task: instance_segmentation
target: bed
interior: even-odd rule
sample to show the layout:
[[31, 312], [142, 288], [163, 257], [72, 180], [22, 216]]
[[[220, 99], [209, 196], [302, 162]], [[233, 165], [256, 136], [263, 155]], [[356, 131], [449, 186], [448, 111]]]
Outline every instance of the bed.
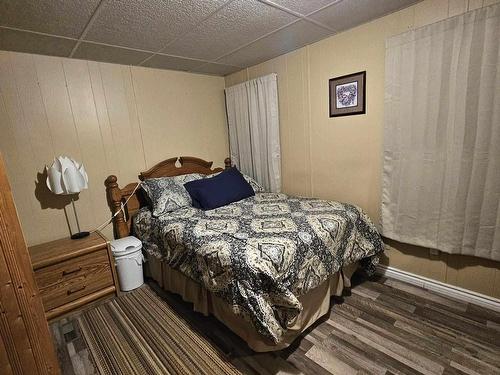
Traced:
[[[159, 217], [152, 215], [144, 191], [136, 188], [138, 183], [131, 183], [120, 189], [115, 176], [110, 176], [105, 181], [107, 198], [113, 217], [114, 237], [119, 238], [132, 234], [141, 239], [147, 262], [147, 275], [153, 278], [163, 289], [181, 295], [184, 300], [193, 303], [194, 309], [206, 315], [211, 314], [247, 342], [250, 348], [259, 352], [279, 350], [288, 346], [305, 330], [329, 311], [331, 295], [340, 295], [345, 287], [349, 287], [352, 274], [361, 266], [368, 273], [373, 272], [383, 247], [380, 236], [368, 217], [358, 207], [338, 202], [257, 191], [255, 195], [213, 210], [205, 211], [192, 207], [185, 207]], [[212, 163], [195, 157], [169, 158], [139, 175], [141, 181], [151, 178], [189, 175], [196, 173], [207, 176], [222, 172], [224, 168], [212, 168]], [[225, 159], [225, 168], [231, 168], [231, 159]], [[122, 205], [129, 198], [127, 205]]]

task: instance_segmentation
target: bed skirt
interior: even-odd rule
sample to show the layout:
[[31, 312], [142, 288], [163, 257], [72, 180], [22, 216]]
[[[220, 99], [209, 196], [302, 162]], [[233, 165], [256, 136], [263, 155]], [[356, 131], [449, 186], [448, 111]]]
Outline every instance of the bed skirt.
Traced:
[[164, 290], [178, 294], [187, 302], [193, 303], [194, 310], [208, 316], [209, 314], [213, 315], [246, 342], [250, 348], [257, 352], [264, 352], [280, 350], [287, 347], [305, 330], [321, 317], [329, 312], [331, 296], [340, 296], [345, 287], [350, 287], [350, 278], [359, 265], [355, 263], [344, 267], [341, 271], [334, 274], [322, 284], [298, 298], [304, 308], [288, 328], [281, 340], [277, 345], [257, 332], [251, 323], [239, 316], [235, 315], [231, 308], [225, 301], [211, 293], [198, 283], [163, 262], [156, 257], [147, 255], [146, 275], [154, 279]]

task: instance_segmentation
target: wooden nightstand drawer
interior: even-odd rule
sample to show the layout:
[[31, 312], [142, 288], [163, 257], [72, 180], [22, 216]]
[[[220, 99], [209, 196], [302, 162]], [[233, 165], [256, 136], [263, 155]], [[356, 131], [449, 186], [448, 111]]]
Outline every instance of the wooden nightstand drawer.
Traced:
[[36, 282], [42, 299], [47, 319], [52, 319], [89, 304], [116, 294], [118, 290], [118, 285], [112, 256], [108, 241], [99, 232], [93, 232], [87, 237], [76, 240], [66, 238], [30, 247], [30, 254]]
[[113, 279], [109, 262], [107, 248], [102, 249], [82, 256], [73, 258], [57, 264], [41, 268], [35, 271], [35, 277], [41, 293], [44, 305], [46, 311], [65, 304], [113, 284]]

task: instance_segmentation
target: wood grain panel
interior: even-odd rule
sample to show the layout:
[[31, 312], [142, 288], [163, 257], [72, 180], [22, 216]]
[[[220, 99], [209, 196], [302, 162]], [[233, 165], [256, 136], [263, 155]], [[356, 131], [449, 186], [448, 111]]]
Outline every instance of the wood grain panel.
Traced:
[[132, 76], [132, 72], [131, 67], [119, 66], [120, 72], [122, 79], [122, 83], [125, 96], [127, 111], [129, 128], [129, 132], [133, 140], [133, 143], [129, 145], [129, 153], [132, 149], [136, 158], [134, 160], [134, 166], [146, 168], [147, 151], [144, 147], [144, 142], [137, 110], [137, 101]]
[[64, 314], [69, 313], [76, 309], [80, 308], [84, 306], [87, 307], [91, 304], [96, 305], [96, 306], [116, 292], [115, 286], [110, 286], [99, 290], [94, 293], [86, 295], [80, 298], [74, 300], [64, 305], [55, 308], [47, 312], [46, 315], [47, 319], [50, 320], [57, 318]]
[[468, 0], [468, 9], [469, 11], [483, 7], [484, 4], [484, 0]]
[[15, 290], [12, 286], [12, 279], [9, 273], [7, 262], [3, 253], [0, 258], [0, 297], [2, 312], [6, 312], [0, 315], [0, 332], [3, 339], [6, 343], [8, 362], [16, 373], [22, 373], [23, 369], [23, 362], [28, 368], [35, 369], [35, 363], [34, 359], [29, 353], [30, 343], [27, 335], [27, 331], [25, 326], [23, 320], [15, 320], [15, 317], [20, 316], [21, 312], [18, 304], [16, 298]]
[[449, 0], [448, 9], [448, 16], [451, 17], [467, 12], [468, 0]]
[[[17, 143], [19, 153], [24, 154], [32, 160], [30, 164], [25, 165], [23, 181], [26, 181], [29, 177], [31, 183], [26, 185], [30, 191], [37, 190], [37, 184], [44, 182], [42, 177], [46, 163], [51, 163], [55, 153], [53, 146], [51, 135], [51, 131], [49, 127], [44, 103], [40, 88], [35, 64], [33, 56], [20, 54], [18, 55], [11, 55], [11, 62], [20, 106], [22, 110], [26, 132], [26, 138], [23, 143]], [[66, 228], [65, 220], [63, 216], [58, 216], [54, 217], [48, 210], [41, 210], [40, 214], [32, 225], [40, 225], [49, 229], [43, 235], [42, 240], [48, 240], [51, 236], [55, 235], [56, 228]], [[41, 204], [34, 194], [30, 194], [31, 207], [34, 210], [39, 208]], [[35, 186], [31, 185], [33, 180], [35, 180]]]
[[71, 156], [77, 160], [81, 160], [82, 156], [75, 127], [74, 119], [66, 83], [66, 74], [62, 63], [62, 59], [48, 56], [34, 55], [34, 59], [39, 83], [48, 120], [53, 145], [55, 153]]
[[[67, 283], [75, 279], [80, 279], [88, 274], [91, 276], [95, 273], [99, 273], [101, 268], [104, 269], [109, 269], [109, 262], [107, 259], [107, 248], [100, 248], [102, 249], [83, 255], [79, 256], [44, 267], [36, 270], [35, 277], [39, 289], [43, 291], [48, 288], [48, 289], [53, 288], [55, 284], [62, 283]], [[108, 263], [107, 268], [105, 263]]]
[[32, 264], [35, 271], [35, 278], [40, 291], [46, 313], [48, 319], [70, 312], [74, 308], [80, 307], [91, 301], [96, 301], [110, 294], [118, 291], [118, 283], [113, 259], [108, 241], [98, 232], [92, 232], [89, 236], [76, 240], [65, 238], [34, 246], [29, 248]]
[[289, 135], [291, 140], [292, 148], [290, 158], [291, 164], [298, 167], [290, 169], [290, 178], [294, 194], [303, 195], [312, 195], [312, 189], [310, 183], [311, 179], [308, 170], [311, 165], [309, 119], [310, 121], [310, 108], [308, 100], [309, 97], [307, 88], [309, 84], [308, 65], [308, 54], [307, 49], [302, 49], [288, 55], [286, 60], [287, 68], [287, 83], [290, 97], [297, 98], [297, 103], [289, 103], [287, 107], [288, 117], [290, 124]]
[[[80, 149], [82, 154], [82, 158], [87, 172], [93, 179], [94, 184], [104, 180], [107, 176], [106, 172], [108, 168], [105, 163], [105, 156], [102, 142], [95, 142], [95, 135], [99, 133], [99, 125], [96, 112], [88, 67], [84, 60], [63, 60], [63, 64], [68, 92]], [[107, 202], [99, 189], [90, 189], [81, 193], [80, 202], [87, 201], [90, 208], [92, 223], [99, 222], [104, 222], [107, 218], [99, 208]]]
[[107, 287], [113, 285], [113, 279], [106, 249], [101, 250], [54, 265], [37, 270], [35, 277], [41, 293], [45, 310], [48, 311]]
[[104, 151], [104, 157], [101, 161], [102, 166], [101, 167], [103, 170], [107, 170], [107, 174], [114, 173], [120, 173], [118, 161], [119, 159], [113, 141], [113, 137], [111, 129], [105, 94], [101, 75], [100, 64], [96, 62], [86, 61], [90, 80], [96, 115], [98, 120], [99, 132], [101, 139], [101, 145]]
[[55, 353], [50, 337], [37, 287], [34, 280], [30, 260], [5, 171], [3, 160], [0, 154], [0, 305], [1, 310], [0, 319], [0, 332], [5, 350], [9, 365], [2, 363], [0, 367], [4, 368], [18, 374], [58, 374], [59, 370]]
[[[142, 139], [144, 143], [146, 164], [148, 168], [169, 157], [177, 155], [193, 155], [206, 160], [213, 160], [218, 164], [228, 156], [227, 135], [227, 130], [224, 111], [219, 109], [224, 108], [224, 98], [223, 94], [224, 84], [222, 80], [215, 84], [209, 76], [195, 76], [191, 74], [175, 72], [166, 72], [159, 77], [154, 70], [136, 67], [132, 67], [133, 83], [137, 107], [137, 113], [142, 132]], [[169, 144], [168, 155], [165, 154], [164, 144], [167, 139], [176, 139], [175, 143]], [[194, 134], [205, 141], [200, 143], [185, 134]], [[171, 87], [185, 87], [179, 90]], [[196, 89], [191, 89], [196, 83]]]
[[84, 255], [106, 247], [106, 243], [103, 239], [97, 232], [93, 232], [87, 237], [80, 241], [76, 241], [69, 238], [65, 238], [30, 247], [29, 249], [32, 265], [35, 270], [40, 268], [59, 263], [77, 256]]
[[[65, 155], [71, 157], [80, 162], [85, 162], [82, 152], [80, 141], [77, 134], [75, 118], [68, 90], [67, 75], [62, 59], [46, 56], [35, 56], [34, 58], [36, 65], [40, 87], [44, 101], [54, 149], [55, 155]], [[94, 222], [88, 200], [88, 191], [84, 190], [80, 195], [76, 203], [81, 228], [90, 228]], [[76, 226], [74, 225], [72, 211], [69, 217], [73, 225], [74, 231], [76, 231]], [[81, 203], [85, 200], [85, 204]]]
[[[0, 373], [7, 375], [13, 374], [13, 369], [9, 359], [8, 356], [3, 337], [3, 335], [0, 335]], [[0, 309], [1, 307], [1, 302], [0, 304]]]
[[114, 147], [119, 156], [118, 163], [119, 166], [118, 171], [128, 181], [132, 181], [136, 179], [136, 171], [145, 169], [143, 152], [139, 151], [142, 146], [141, 139], [134, 136], [134, 122], [131, 123], [129, 109], [127, 105], [128, 101], [121, 66], [109, 64], [101, 64], [100, 69], [109, 120]]
[[32, 55], [16, 54], [18, 55], [10, 55], [21, 108], [22, 108], [27, 130], [28, 142], [34, 155], [41, 160], [49, 160], [53, 157], [54, 153], [51, 136], [51, 132], [48, 123], [43, 100], [38, 80], [35, 63]]
[[[33, 211], [33, 198], [31, 192], [31, 186], [26, 183], [31, 172], [32, 182], [36, 177], [33, 166], [33, 156], [30, 152], [29, 144], [25, 142], [29, 139], [19, 98], [12, 65], [12, 54], [0, 51], [0, 91], [2, 94], [2, 106], [4, 110], [0, 124], [2, 128], [2, 153], [6, 154], [5, 160], [8, 164], [7, 171], [11, 177], [14, 197], [17, 203], [17, 208], [21, 217], [22, 224], [26, 227], [32, 226], [35, 222], [31, 214]], [[22, 148], [26, 143], [26, 148]], [[51, 232], [50, 227], [47, 231]]]
[[[165, 159], [173, 154], [172, 149], [186, 143], [194, 150], [203, 150], [203, 153], [191, 152], [215, 161], [221, 166], [227, 154], [227, 139], [222, 91], [224, 84], [223, 78], [145, 68], [135, 69], [119, 65], [0, 51], [0, 147], [4, 155], [18, 210], [28, 243], [32, 245], [67, 236], [69, 232], [60, 197], [54, 196], [45, 187], [44, 178], [39, 175], [55, 156], [66, 154], [85, 164], [89, 177], [89, 189], [82, 192], [76, 204], [82, 229], [93, 229], [109, 218], [104, 189], [104, 178], [115, 173], [121, 181], [136, 181], [138, 171], [148, 169], [145, 160]], [[143, 149], [141, 139], [144, 134], [149, 134], [149, 149]], [[71, 207], [67, 207], [69, 223], [75, 228], [74, 215]], [[184, 98], [183, 107], [173, 105], [173, 98]], [[104, 231], [105, 236], [112, 237], [112, 229], [109, 225]], [[177, 154], [189, 154], [189, 150], [183, 150]], [[192, 93], [187, 100], [186, 93]], [[163, 110], [168, 104], [168, 111]]]

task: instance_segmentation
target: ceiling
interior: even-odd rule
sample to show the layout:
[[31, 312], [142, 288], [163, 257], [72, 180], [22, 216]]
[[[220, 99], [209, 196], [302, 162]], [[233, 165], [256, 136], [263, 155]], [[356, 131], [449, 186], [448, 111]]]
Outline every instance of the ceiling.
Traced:
[[296, 49], [334, 34], [411, 5], [421, 0], [182, 0], [0, 0], [0, 50], [8, 50], [157, 68], [179, 70], [223, 76]]

